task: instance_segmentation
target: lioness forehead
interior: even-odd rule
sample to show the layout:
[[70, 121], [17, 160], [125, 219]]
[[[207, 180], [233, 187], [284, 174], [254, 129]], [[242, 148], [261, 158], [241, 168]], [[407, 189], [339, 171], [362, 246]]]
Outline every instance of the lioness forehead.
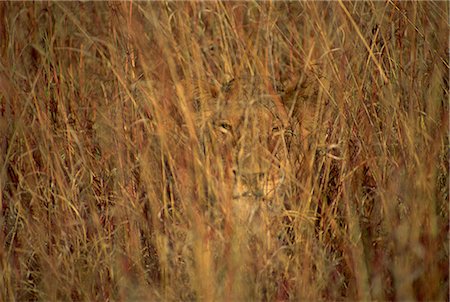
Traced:
[[276, 119], [276, 118], [270, 107], [264, 105], [260, 102], [256, 101], [252, 101], [247, 103], [241, 102], [218, 104], [213, 118], [215, 123], [223, 121], [229, 124], [235, 128], [235, 130], [257, 126], [261, 128], [265, 128], [271, 125]]
[[269, 106], [265, 103], [264, 103], [259, 100], [245, 100], [235, 101], [231, 100], [226, 102], [220, 101], [216, 103], [215, 110], [219, 115], [247, 115], [251, 116], [256, 114], [257, 115], [267, 115], [267, 117], [273, 116], [272, 110], [274, 106]]
[[279, 121], [280, 117], [272, 95], [267, 92], [261, 81], [245, 81], [241, 79], [232, 80], [222, 85], [222, 89], [215, 89], [215, 93], [211, 93], [210, 98], [204, 100], [202, 108], [199, 115], [198, 121], [204, 121], [199, 124], [205, 126], [205, 122], [217, 125], [223, 125], [232, 126], [236, 132], [239, 129], [258, 126], [263, 131]]

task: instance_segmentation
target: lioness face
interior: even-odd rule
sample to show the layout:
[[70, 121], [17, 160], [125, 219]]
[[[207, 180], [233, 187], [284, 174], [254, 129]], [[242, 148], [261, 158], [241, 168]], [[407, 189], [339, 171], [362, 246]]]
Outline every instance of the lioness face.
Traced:
[[269, 96], [251, 95], [239, 90], [238, 93], [225, 94], [212, 102], [208, 109], [210, 113], [209, 126], [214, 156], [221, 158], [223, 166], [232, 180], [232, 197], [237, 208], [243, 218], [247, 218], [258, 206], [261, 200], [269, 200], [273, 197], [282, 181], [284, 173], [282, 164], [285, 148], [282, 124], [276, 113], [274, 104]]
[[233, 162], [232, 171], [235, 177], [234, 198], [247, 197], [262, 197], [269, 194], [267, 183], [269, 174], [274, 173], [277, 166], [277, 159], [274, 154], [276, 142], [274, 134], [277, 128], [277, 120], [269, 109], [258, 103], [252, 103], [248, 104], [230, 104], [218, 112], [215, 122], [215, 131], [219, 131], [218, 136], [221, 138], [218, 144], [222, 144], [222, 151], [226, 152], [231, 154]]

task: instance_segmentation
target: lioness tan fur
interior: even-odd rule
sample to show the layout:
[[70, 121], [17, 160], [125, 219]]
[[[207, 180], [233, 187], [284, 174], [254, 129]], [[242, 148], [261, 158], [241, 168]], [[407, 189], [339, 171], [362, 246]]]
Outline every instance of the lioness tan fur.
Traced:
[[218, 159], [215, 164], [222, 172], [226, 181], [223, 185], [232, 187], [230, 191], [232, 196], [234, 212], [237, 218], [246, 221], [252, 220], [262, 202], [272, 200], [283, 183], [286, 172], [286, 122], [281, 117], [287, 113], [279, 112], [272, 95], [265, 92], [264, 84], [260, 82], [246, 82], [242, 80], [231, 80], [222, 86], [219, 91], [214, 92], [212, 97], [204, 103], [198, 119], [201, 135], [204, 139], [205, 152], [209, 153], [209, 157]]

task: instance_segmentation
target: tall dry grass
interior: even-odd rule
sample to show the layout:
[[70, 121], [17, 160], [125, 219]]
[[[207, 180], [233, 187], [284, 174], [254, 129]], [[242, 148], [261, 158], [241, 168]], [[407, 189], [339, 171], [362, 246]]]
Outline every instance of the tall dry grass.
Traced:
[[[447, 2], [360, 2], [121, 2], [70, 3], [66, 2], [0, 3], [0, 228], [0, 300], [88, 301], [181, 300], [233, 301], [318, 300], [449, 300], [448, 195], [448, 66], [449, 8]], [[272, 216], [263, 211], [256, 226], [250, 226], [231, 215], [232, 196], [222, 162], [204, 148], [205, 138], [196, 121], [206, 99], [211, 98], [211, 86], [218, 88], [232, 79], [243, 82], [252, 77], [265, 81], [269, 94], [284, 93], [283, 105], [292, 109], [286, 127], [295, 132], [287, 156], [291, 168], [285, 193], [276, 197], [283, 210]]]

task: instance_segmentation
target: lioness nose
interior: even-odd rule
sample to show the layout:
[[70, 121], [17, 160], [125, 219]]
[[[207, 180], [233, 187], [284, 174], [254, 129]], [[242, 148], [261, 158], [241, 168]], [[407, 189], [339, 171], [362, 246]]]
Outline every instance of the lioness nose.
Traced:
[[264, 193], [263, 186], [264, 179], [265, 177], [265, 173], [250, 173], [242, 175], [242, 181], [247, 188], [249, 192], [250, 193], [255, 197], [262, 197]]
[[267, 150], [267, 147], [259, 141], [246, 141], [244, 145], [241, 145], [240, 151], [238, 151], [234, 169], [235, 179], [235, 192], [237, 196], [257, 198], [265, 195], [265, 182], [271, 168], [270, 154]]
[[239, 197], [254, 197], [258, 198], [264, 196], [264, 181], [266, 174], [262, 172], [246, 172], [242, 173], [234, 169], [233, 172], [235, 176], [236, 184], [236, 188], [235, 195]]

